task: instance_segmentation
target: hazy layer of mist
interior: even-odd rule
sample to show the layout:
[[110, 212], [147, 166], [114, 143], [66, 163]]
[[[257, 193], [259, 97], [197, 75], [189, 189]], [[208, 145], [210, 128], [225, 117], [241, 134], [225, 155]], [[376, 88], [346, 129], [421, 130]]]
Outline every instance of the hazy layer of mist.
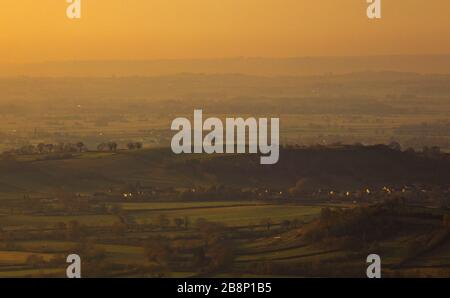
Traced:
[[330, 73], [337, 74], [372, 71], [385, 71], [450, 74], [450, 55], [424, 55], [422, 56], [404, 56], [318, 57], [288, 58], [243, 58], [180, 60], [119, 61], [79, 61], [49, 62], [30, 64], [8, 64], [0, 66], [0, 76], [16, 76], [20, 75], [29, 76], [142, 76], [167, 75], [181, 73], [233, 73], [270, 76], [281, 75], [317, 75]]

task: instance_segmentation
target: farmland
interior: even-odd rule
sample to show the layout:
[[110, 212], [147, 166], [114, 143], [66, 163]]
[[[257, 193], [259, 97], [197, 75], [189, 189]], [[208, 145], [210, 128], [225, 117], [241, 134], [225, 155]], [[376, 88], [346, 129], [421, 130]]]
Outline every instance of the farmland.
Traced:
[[[449, 102], [449, 77], [445, 75], [422, 75], [410, 73], [380, 72], [363, 72], [358, 74], [285, 77], [264, 77], [252, 75], [226, 74], [184, 74], [139, 78], [0, 78], [0, 97], [6, 100], [0, 104], [0, 150], [4, 151], [35, 143], [46, 142], [74, 142], [81, 140], [93, 151], [102, 142], [113, 140], [123, 145], [132, 140], [141, 141], [148, 148], [169, 146], [171, 137], [170, 124], [177, 117], [190, 117], [195, 107], [204, 107], [205, 118], [212, 116], [221, 119], [237, 114], [242, 117], [276, 116], [282, 119], [280, 134], [282, 143], [306, 145], [344, 143], [385, 144], [395, 140], [405, 148], [421, 149], [425, 146], [436, 145], [446, 152], [450, 151], [448, 114], [450, 109]], [[85, 90], [73, 98], [73, 88]]]
[[[84, 228], [94, 234], [85, 239], [94, 250], [102, 253], [102, 261], [121, 266], [139, 265], [146, 259], [143, 246], [137, 243], [139, 239], [156, 236], [169, 238], [175, 243], [179, 241], [185, 241], [185, 245], [195, 245], [198, 240], [198, 232], [194, 223], [200, 220], [219, 222], [231, 228], [259, 230], [266, 230], [261, 225], [262, 219], [271, 218], [274, 228], [283, 220], [296, 219], [303, 221], [310, 221], [318, 216], [321, 206], [288, 205], [284, 206], [271, 203], [260, 203], [252, 201], [234, 201], [232, 202], [186, 202], [124, 203], [120, 204], [125, 216], [133, 223], [126, 233], [117, 239], [115, 232], [110, 232], [120, 220], [120, 216], [108, 215], [53, 216], [33, 215], [4, 216], [0, 217], [0, 225], [4, 233], [10, 235], [14, 234], [19, 235], [27, 233], [27, 238], [36, 238], [36, 240], [14, 240], [8, 239], [0, 244], [0, 276], [6, 277], [35, 276], [62, 276], [61, 263], [56, 268], [47, 268], [56, 263], [72, 251], [79, 251], [80, 241], [65, 240], [67, 236], [63, 235], [61, 240], [41, 239], [45, 232], [47, 237], [52, 234], [52, 238], [67, 226], [72, 222], [79, 222]], [[176, 218], [181, 218], [192, 221], [192, 227], [176, 227], [171, 221]], [[33, 258], [39, 261], [48, 263], [47, 267], [33, 269]], [[167, 226], [159, 227], [159, 221], [162, 216], [168, 219]], [[192, 273], [186, 275], [196, 275]]]
[[[422, 275], [439, 276], [447, 274], [446, 268], [450, 267], [448, 252], [449, 240], [448, 236], [424, 254], [414, 252], [415, 246], [427, 246], [437, 234], [442, 233], [440, 226], [439, 216], [435, 216], [436, 227], [419, 222], [407, 227], [391, 222], [385, 226], [397, 225], [397, 231], [386, 235], [372, 244], [357, 244], [357, 249], [349, 249], [352, 245], [346, 237], [326, 238], [313, 240], [307, 236], [316, 225], [323, 221], [323, 206], [318, 206], [260, 204], [253, 202], [234, 202], [233, 207], [242, 204], [244, 211], [240, 212], [222, 202], [204, 202], [195, 207], [195, 203], [183, 203], [180, 209], [172, 203], [147, 203], [124, 203], [124, 210], [128, 210], [126, 216], [147, 218], [153, 220], [153, 224], [148, 221], [142, 223], [135, 219], [135, 224], [129, 226], [127, 231], [116, 231], [114, 226], [108, 229], [99, 230], [105, 223], [100, 217], [98, 222], [85, 222], [83, 217], [71, 217], [70, 220], [77, 220], [85, 225], [87, 235], [74, 241], [73, 236], [63, 235], [60, 240], [42, 239], [42, 234], [34, 240], [26, 239], [8, 240], [0, 244], [0, 276], [5, 277], [44, 276], [64, 277], [63, 257], [72, 252], [82, 252], [88, 247], [90, 251], [85, 253], [90, 265], [102, 269], [108, 268], [108, 276], [151, 276], [162, 274], [167, 277], [197, 276], [205, 273], [192, 267], [192, 256], [207, 236], [203, 234], [203, 228], [213, 222], [220, 222], [222, 226], [210, 229], [212, 234], [222, 230], [234, 242], [232, 264], [221, 270], [208, 273], [219, 276], [331, 276], [338, 273], [350, 276], [358, 276], [363, 274], [365, 254], [374, 249], [384, 257], [384, 273], [388, 276], [415, 276]], [[143, 239], [152, 239], [152, 241], [168, 241], [177, 257], [166, 264], [166, 269], [151, 269], [152, 262], [148, 263], [148, 248], [142, 244]], [[174, 224], [172, 220], [179, 217], [191, 219], [194, 223], [181, 227]], [[29, 231], [27, 223], [18, 221], [14, 227], [15, 233]], [[280, 210], [280, 217], [274, 213], [266, 214], [261, 212], [260, 208], [275, 208]], [[256, 221], [264, 216], [271, 216], [271, 228], [265, 225], [264, 220]], [[154, 211], [162, 217], [142, 216], [141, 211], [150, 212]], [[86, 274], [94, 276], [107, 274], [90, 269]], [[211, 210], [221, 210], [222, 218], [211, 215]], [[341, 206], [348, 212], [356, 212], [356, 207]], [[291, 220], [291, 226], [281, 226], [282, 220]], [[236, 216], [229, 218], [226, 209], [231, 209]], [[52, 232], [51, 238], [57, 238], [58, 231], [56, 227]], [[170, 221], [163, 225], [160, 218], [166, 218]], [[286, 213], [286, 208], [295, 209], [290, 213]], [[2, 227], [7, 228], [8, 222], [2, 222]], [[388, 221], [388, 217], [377, 220]], [[252, 213], [257, 216], [246, 217]], [[176, 260], [178, 265], [170, 264]], [[27, 238], [33, 238], [32, 232]], [[100, 258], [95, 262], [90, 259]]]
[[[387, 276], [446, 276], [449, 266], [448, 210], [442, 202], [449, 192], [443, 187], [420, 188], [404, 185], [404, 180], [439, 184], [448, 171], [445, 157], [426, 159], [420, 155], [412, 155], [382, 147], [345, 147], [284, 149], [284, 159], [270, 172], [252, 168], [251, 156], [238, 157], [241, 174], [235, 171], [236, 163], [230, 161], [230, 156], [216, 157], [174, 157], [162, 149], [148, 149], [139, 151], [91, 152], [78, 153], [74, 158], [58, 160], [43, 160], [41, 155], [20, 156], [13, 162], [7, 160], [0, 174], [4, 179], [0, 211], [0, 277], [64, 277], [67, 255], [76, 253], [81, 256], [84, 276], [136, 277], [263, 276], [315, 277], [340, 276], [364, 276], [365, 256], [376, 251], [383, 256], [383, 273]], [[311, 180], [316, 170], [331, 165], [335, 168], [325, 177], [322, 173], [313, 183], [302, 178], [295, 184], [295, 178], [306, 174]], [[357, 167], [361, 164], [367, 166], [372, 160], [371, 173], [359, 178]], [[422, 168], [420, 174], [404, 170], [405, 159], [415, 170]], [[212, 165], [223, 170], [219, 173], [207, 172]], [[383, 186], [388, 177], [399, 185]], [[384, 164], [390, 164], [391, 173], [383, 173]], [[359, 191], [362, 182], [372, 189]], [[291, 168], [291, 164], [303, 164], [300, 170]], [[284, 173], [284, 180], [278, 180], [278, 173]], [[349, 155], [353, 163], [345, 162]], [[27, 175], [17, 174], [26, 169]], [[341, 173], [347, 176], [344, 184]], [[217, 185], [217, 180], [227, 184]], [[435, 176], [440, 171], [444, 174]]]
[[383, 260], [383, 274], [387, 276], [447, 276], [449, 268], [448, 204], [450, 167], [447, 154], [439, 150], [402, 150], [394, 141], [393, 145], [288, 145], [280, 147], [280, 162], [269, 167], [261, 167], [257, 156], [249, 154], [235, 155], [174, 155], [168, 147], [129, 149], [87, 150], [84, 145], [69, 152], [57, 152], [58, 144], [42, 145], [53, 150], [14, 151], [0, 155], [0, 277], [63, 277], [67, 266], [66, 256], [76, 253], [82, 258], [82, 275], [88, 277], [149, 277], [280, 276], [297, 277], [364, 276], [367, 254], [379, 252]]

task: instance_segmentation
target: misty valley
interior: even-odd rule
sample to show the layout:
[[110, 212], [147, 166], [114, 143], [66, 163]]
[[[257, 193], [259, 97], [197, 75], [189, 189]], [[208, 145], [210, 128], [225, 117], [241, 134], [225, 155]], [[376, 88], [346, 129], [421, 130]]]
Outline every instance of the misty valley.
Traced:
[[130, 140], [143, 141], [147, 147], [170, 146], [172, 135], [170, 124], [177, 117], [192, 117], [192, 111], [199, 107], [203, 108], [206, 117], [217, 117], [225, 121], [226, 117], [253, 117], [264, 118], [268, 116], [281, 118], [280, 143], [305, 145], [342, 143], [387, 144], [393, 141], [399, 142], [405, 149], [410, 148], [420, 151], [424, 147], [439, 146], [444, 152], [450, 149], [449, 136], [449, 77], [444, 75], [424, 75], [397, 73], [359, 73], [347, 75], [308, 77], [263, 77], [239, 75], [206, 75], [190, 74], [154, 77], [95, 78], [0, 78], [0, 138], [1, 151], [15, 149], [28, 143], [82, 141], [92, 149], [100, 143], [112, 140], [126, 144]]
[[[382, 277], [443, 277], [449, 275], [450, 259], [449, 181], [450, 173], [450, 77], [446, 75], [425, 75], [389, 72], [359, 72], [345, 75], [297, 76], [260, 76], [229, 74], [184, 74], [160, 76], [99, 77], [13, 77], [0, 79], [0, 277], [64, 277], [69, 253], [81, 256], [82, 277], [366, 277], [366, 257], [375, 252], [382, 256]], [[176, 133], [184, 133], [192, 143], [184, 148], [187, 153], [206, 142], [217, 152], [226, 152], [227, 118], [242, 119], [240, 129], [250, 134], [260, 119], [280, 118], [279, 139], [271, 139], [275, 134], [265, 127], [267, 146], [278, 144], [271, 153], [278, 158], [276, 163], [261, 165], [261, 156], [255, 154], [256, 129], [227, 154], [174, 154], [171, 144]], [[172, 131], [172, 121], [181, 118], [189, 129]], [[202, 121], [195, 122], [192, 113], [202, 107]], [[215, 138], [207, 137], [213, 130]]]

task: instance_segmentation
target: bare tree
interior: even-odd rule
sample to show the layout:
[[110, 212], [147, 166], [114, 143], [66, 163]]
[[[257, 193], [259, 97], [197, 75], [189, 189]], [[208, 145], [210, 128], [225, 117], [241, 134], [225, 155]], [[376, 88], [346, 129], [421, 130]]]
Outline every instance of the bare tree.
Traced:
[[40, 154], [44, 153], [45, 149], [45, 145], [44, 143], [40, 143], [37, 145], [37, 149], [39, 153]]
[[52, 153], [54, 149], [54, 145], [52, 144], [46, 144], [45, 147], [46, 152], [48, 153]]
[[83, 142], [79, 142], [76, 144], [76, 148], [77, 147], [79, 152], [80, 152], [84, 151], [86, 147], [84, 143]]
[[117, 143], [115, 142], [108, 142], [108, 143], [107, 145], [110, 151], [116, 151], [117, 149]]

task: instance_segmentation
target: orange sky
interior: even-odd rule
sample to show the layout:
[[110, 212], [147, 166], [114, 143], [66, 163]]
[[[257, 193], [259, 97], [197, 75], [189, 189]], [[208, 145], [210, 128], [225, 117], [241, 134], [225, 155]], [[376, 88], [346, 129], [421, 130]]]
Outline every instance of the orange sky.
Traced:
[[399, 54], [450, 54], [450, 0], [383, 0], [383, 20], [370, 22], [365, 15], [366, 0], [82, 0], [83, 18], [75, 21], [67, 19], [65, 13], [67, 5], [65, 0], [2, 0], [0, 4], [0, 63], [11, 62], [35, 62], [55, 60], [128, 59], [201, 58], [234, 57], [238, 56], [263, 57], [366, 55]]

